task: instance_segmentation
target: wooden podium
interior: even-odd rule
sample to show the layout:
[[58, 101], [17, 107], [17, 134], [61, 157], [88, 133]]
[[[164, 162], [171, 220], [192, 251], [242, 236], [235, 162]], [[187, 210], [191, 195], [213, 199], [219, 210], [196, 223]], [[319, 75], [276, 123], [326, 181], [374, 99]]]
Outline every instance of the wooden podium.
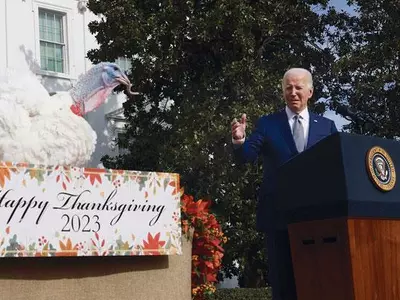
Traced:
[[400, 300], [400, 189], [396, 181], [396, 167], [400, 160], [400, 144], [390, 140], [342, 133], [338, 133], [323, 140], [287, 163], [279, 170], [276, 208], [288, 226], [293, 264], [298, 300]]

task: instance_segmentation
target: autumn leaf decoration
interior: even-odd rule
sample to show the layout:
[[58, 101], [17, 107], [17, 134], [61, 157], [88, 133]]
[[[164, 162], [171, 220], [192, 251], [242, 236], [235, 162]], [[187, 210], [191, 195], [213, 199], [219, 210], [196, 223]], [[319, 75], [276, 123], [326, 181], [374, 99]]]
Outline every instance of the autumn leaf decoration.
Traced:
[[11, 175], [8, 163], [6, 163], [2, 162], [0, 166], [0, 186], [3, 187], [4, 187], [5, 184], [7, 179], [10, 180], [11, 176]]
[[175, 181], [171, 181], [169, 184], [169, 186], [173, 187], [172, 195], [176, 195], [179, 191], [179, 183], [178, 183]]
[[122, 170], [110, 169], [105, 176], [107, 177], [110, 182], [114, 182], [117, 178], [119, 176], [124, 176], [124, 175], [126, 171], [124, 170]]
[[105, 245], [105, 239], [100, 239], [99, 233], [95, 232], [95, 236], [96, 240], [91, 239], [93, 248], [93, 255], [98, 256], [103, 256], [107, 255], [108, 250], [102, 251], [102, 249]]
[[29, 174], [31, 179], [37, 179], [37, 180], [39, 184], [43, 182], [44, 180], [44, 176], [46, 172], [46, 170], [34, 167], [29, 169], [26, 171], [30, 173]]
[[162, 251], [164, 244], [165, 246], [165, 241], [160, 241], [160, 233], [158, 233], [153, 237], [150, 232], [149, 234], [148, 232], [147, 241], [143, 240], [143, 249], [145, 253], [145, 255], [160, 255]]
[[156, 189], [161, 187], [161, 182], [159, 182], [163, 179], [161, 177], [163, 176], [158, 176], [158, 173], [154, 173], [149, 176], [149, 184], [148, 189], [152, 191], [153, 195], [155, 195], [157, 191], [158, 190]]
[[56, 181], [57, 183], [61, 182], [62, 187], [65, 191], [67, 188], [66, 183], [70, 183], [71, 182], [70, 175], [70, 168], [67, 166], [56, 166], [55, 169], [55, 171], [59, 171], [59, 173], [56, 177]]
[[89, 168], [85, 168], [84, 170], [84, 174], [85, 178], [89, 178], [89, 180], [92, 186], [94, 185], [96, 181], [100, 184], [102, 184], [102, 180], [101, 175], [105, 173], [106, 171], [103, 169]]
[[63, 241], [59, 241], [59, 245], [61, 250], [56, 253], [56, 256], [77, 256], [78, 246], [78, 245], [73, 246], [71, 241], [69, 237], [64, 245]]

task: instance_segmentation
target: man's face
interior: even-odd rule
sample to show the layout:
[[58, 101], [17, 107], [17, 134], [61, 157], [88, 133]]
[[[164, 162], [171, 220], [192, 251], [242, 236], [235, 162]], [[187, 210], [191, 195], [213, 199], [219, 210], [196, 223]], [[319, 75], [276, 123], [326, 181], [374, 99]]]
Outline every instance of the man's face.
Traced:
[[306, 75], [300, 74], [289, 74], [286, 78], [283, 86], [284, 90], [284, 95], [285, 101], [287, 105], [292, 111], [296, 113], [300, 112], [307, 107], [308, 100], [310, 99], [313, 94], [313, 89], [311, 89], [307, 86], [307, 82]]

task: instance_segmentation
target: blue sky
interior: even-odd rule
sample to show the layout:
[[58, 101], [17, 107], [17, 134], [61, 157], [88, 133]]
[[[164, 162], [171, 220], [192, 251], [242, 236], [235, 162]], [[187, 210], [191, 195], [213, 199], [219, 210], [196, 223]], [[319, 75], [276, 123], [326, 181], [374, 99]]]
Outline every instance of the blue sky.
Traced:
[[330, 3], [330, 5], [334, 6], [338, 9], [343, 10], [354, 13], [354, 9], [351, 7], [347, 5], [347, 0], [331, 0]]
[[347, 5], [347, 1], [345, 0], [331, 0], [330, 3], [338, 9], [341, 9], [348, 10], [349, 6]]

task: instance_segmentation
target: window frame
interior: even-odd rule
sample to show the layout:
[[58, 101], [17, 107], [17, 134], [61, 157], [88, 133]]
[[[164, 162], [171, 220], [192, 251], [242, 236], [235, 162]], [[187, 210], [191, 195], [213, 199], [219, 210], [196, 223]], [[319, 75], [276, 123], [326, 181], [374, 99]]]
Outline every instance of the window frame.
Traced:
[[[57, 11], [40, 8], [38, 9], [39, 19], [39, 40], [40, 62], [40, 66], [42, 71], [58, 73], [65, 74], [67, 69], [66, 66], [66, 37], [65, 33], [66, 25], [66, 15], [63, 13], [57, 12]], [[60, 42], [44, 39], [41, 38], [40, 33], [40, 15], [41, 13], [45, 13], [50, 14], [56, 18], [59, 18], [61, 22], [60, 21], [61, 27], [61, 40]], [[61, 46], [62, 54], [62, 70], [61, 72], [57, 70], [47, 70], [43, 69], [42, 54], [42, 43], [45, 43], [58, 46]], [[54, 56], [55, 64], [55, 69], [57, 69], [56, 63], [57, 65], [56, 58], [58, 56]]]
[[[35, 27], [36, 35], [35, 33], [36, 60], [41, 68], [35, 73], [41, 75], [60, 78], [70, 79], [74, 78], [71, 75], [71, 56], [70, 49], [73, 49], [73, 41], [69, 33], [71, 31], [72, 33], [72, 22], [71, 18], [72, 12], [71, 8], [43, 3], [41, 2], [35, 2]], [[40, 34], [40, 21], [39, 14], [41, 10], [47, 11], [53, 13], [63, 16], [62, 24], [63, 28], [63, 41], [64, 45], [63, 52], [63, 72], [56, 72], [42, 69], [41, 54], [41, 48], [40, 44], [42, 40], [41, 41]]]

